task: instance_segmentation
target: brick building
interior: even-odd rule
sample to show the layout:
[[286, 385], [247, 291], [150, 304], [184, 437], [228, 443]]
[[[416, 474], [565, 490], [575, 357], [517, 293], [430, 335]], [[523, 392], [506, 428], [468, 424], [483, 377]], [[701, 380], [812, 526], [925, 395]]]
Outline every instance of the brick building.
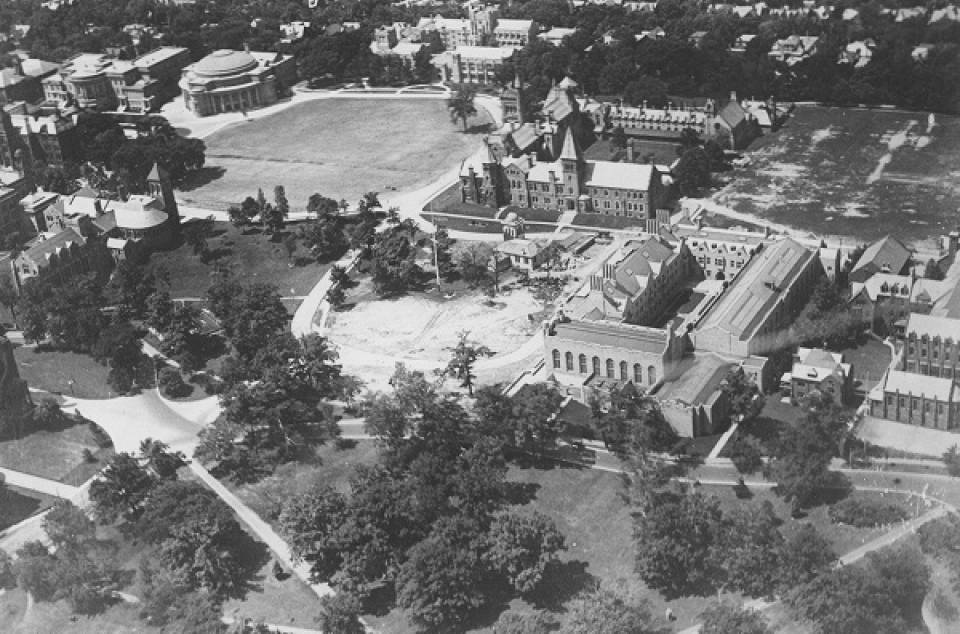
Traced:
[[954, 430], [960, 427], [960, 390], [954, 380], [947, 378], [939, 378], [896, 370], [889, 370], [880, 383], [868, 394], [870, 415], [903, 423], [944, 430]]
[[905, 329], [905, 342], [900, 369], [906, 372], [935, 377], [942, 377], [960, 381], [960, 325], [960, 318], [955, 318], [911, 313]]

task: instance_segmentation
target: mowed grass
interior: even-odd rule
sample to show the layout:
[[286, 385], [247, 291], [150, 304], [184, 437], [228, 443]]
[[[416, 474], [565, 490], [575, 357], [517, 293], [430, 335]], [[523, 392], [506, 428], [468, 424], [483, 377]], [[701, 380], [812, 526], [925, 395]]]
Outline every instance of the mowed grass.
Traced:
[[391, 99], [328, 99], [296, 104], [276, 114], [234, 124], [206, 138], [206, 173], [211, 174], [209, 182], [186, 184], [177, 196], [186, 205], [223, 209], [255, 193], [258, 185], [270, 196], [275, 185], [284, 185], [292, 209], [303, 209], [311, 192], [317, 192], [338, 200], [344, 198], [354, 204], [365, 191], [407, 190], [429, 183], [476, 150], [480, 143], [480, 133], [491, 120], [483, 109], [469, 122], [478, 132], [465, 133], [452, 123], [443, 100]]
[[91, 617], [79, 615], [74, 617], [66, 600], [58, 601], [54, 603], [34, 603], [28, 610], [28, 600], [25, 592], [17, 588], [0, 595], [0, 628], [3, 632], [11, 634], [28, 634], [69, 632], [73, 634], [112, 634], [157, 633], [162, 632], [161, 628], [150, 627], [138, 617], [139, 608], [134, 605], [121, 603], [113, 605], [102, 613]]
[[[7, 439], [0, 442], [0, 466], [78, 487], [108, 463], [114, 453], [112, 449], [99, 449], [87, 424], [76, 424], [56, 431], [38, 430], [17, 439]], [[83, 457], [84, 449], [88, 449], [97, 458], [96, 462], [87, 462]]]
[[888, 369], [891, 361], [891, 353], [889, 348], [882, 342], [872, 338], [868, 338], [861, 344], [851, 348], [846, 348], [840, 351], [844, 356], [844, 362], [852, 364], [855, 380], [862, 384], [863, 389], [868, 390], [879, 381], [884, 372]]
[[[4, 485], [2, 502], [0, 502], [0, 531], [5, 529], [47, 509], [57, 501], [56, 497], [10, 485]], [[0, 622], [3, 621], [4, 610], [0, 607]]]
[[[255, 228], [242, 231], [230, 223], [216, 222], [212, 238], [208, 240], [209, 250], [220, 257], [204, 262], [186, 243], [170, 251], [153, 253], [150, 266], [163, 268], [169, 276], [171, 298], [204, 298], [212, 280], [211, 275], [217, 262], [223, 263], [244, 283], [266, 283], [276, 287], [282, 297], [306, 296], [328, 268], [330, 264], [318, 264], [301, 245], [294, 254], [293, 267], [282, 242], [285, 233], [276, 240]], [[292, 299], [284, 302], [292, 314], [301, 301]], [[296, 232], [296, 225], [291, 225], [287, 231]]]
[[25, 380], [31, 388], [39, 389], [49, 392], [89, 399], [101, 399], [116, 396], [107, 383], [108, 368], [98, 363], [90, 356], [71, 352], [40, 350], [35, 347], [18, 346], [13, 349], [21, 378]]
[[251, 587], [242, 599], [229, 599], [223, 603], [223, 615], [239, 620], [249, 619], [253, 621], [309, 629], [318, 629], [317, 621], [320, 612], [319, 599], [315, 593], [296, 576], [285, 570], [285, 574], [278, 580], [273, 573], [273, 560], [272, 556], [254, 576]]
[[909, 243], [923, 242], [956, 227], [956, 210], [960, 204], [960, 180], [954, 167], [960, 159], [960, 117], [941, 115], [931, 118], [926, 113], [798, 106], [783, 129], [758, 140], [749, 148], [750, 166], [735, 171], [733, 182], [714, 197], [734, 209], [817, 234], [852, 236], [861, 241], [871, 241], [890, 233]]

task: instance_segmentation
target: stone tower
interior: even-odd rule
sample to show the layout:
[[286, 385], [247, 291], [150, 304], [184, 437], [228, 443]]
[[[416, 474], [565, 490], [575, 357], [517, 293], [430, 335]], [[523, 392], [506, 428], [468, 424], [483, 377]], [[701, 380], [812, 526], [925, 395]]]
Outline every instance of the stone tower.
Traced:
[[20, 378], [18, 369], [13, 354], [13, 345], [5, 336], [0, 335], [0, 436], [8, 436], [17, 431], [22, 431], [21, 425], [25, 423], [26, 415], [32, 405], [26, 382]]
[[581, 193], [581, 186], [583, 162], [573, 131], [568, 129], [565, 136], [559, 160], [563, 177], [563, 197], [567, 202], [567, 210], [577, 209], [577, 202]]
[[170, 220], [170, 224], [174, 231], [179, 231], [180, 219], [176, 201], [174, 196], [172, 182], [167, 171], [159, 165], [155, 163], [152, 168], [147, 177], [147, 191], [149, 195], [160, 201]]

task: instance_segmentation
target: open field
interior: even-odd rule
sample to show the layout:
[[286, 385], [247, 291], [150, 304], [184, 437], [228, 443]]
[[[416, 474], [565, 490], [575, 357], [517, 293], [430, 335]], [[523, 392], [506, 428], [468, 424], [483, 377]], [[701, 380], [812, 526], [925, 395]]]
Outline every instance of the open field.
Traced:
[[[245, 232], [227, 222], [215, 222], [213, 236], [208, 242], [209, 250], [220, 257], [205, 263], [194, 253], [189, 245], [183, 244], [173, 250], [153, 253], [150, 261], [152, 267], [162, 267], [169, 275], [170, 286], [169, 291], [172, 298], [203, 298], [212, 280], [211, 275], [217, 262], [228, 264], [231, 271], [244, 283], [260, 282], [274, 285], [283, 297], [306, 296], [327, 269], [329, 264], [318, 264], [302, 246], [294, 255], [294, 267], [289, 267], [290, 261], [282, 244], [283, 235], [275, 241], [255, 227]], [[300, 301], [291, 300], [288, 305], [292, 313]]]
[[35, 347], [15, 346], [14, 353], [21, 378], [25, 380], [31, 388], [41, 389], [48, 392], [91, 399], [106, 398], [117, 395], [112, 393], [107, 382], [108, 368], [98, 363], [90, 356], [70, 352], [54, 351], [41, 351]]
[[[255, 196], [259, 186], [270, 198], [274, 186], [282, 184], [293, 209], [303, 209], [310, 194], [317, 192], [338, 200], [344, 198], [354, 203], [365, 191], [407, 190], [425, 185], [479, 148], [480, 133], [463, 133], [450, 120], [444, 102], [429, 100], [401, 100], [330, 99], [301, 103], [264, 118], [236, 123], [207, 137], [206, 165], [198, 182], [186, 184], [178, 194], [178, 200], [190, 205], [223, 210], [249, 196]], [[490, 119], [481, 108], [479, 114], [471, 119], [472, 130], [485, 130]]]
[[92, 617], [82, 616], [74, 617], [65, 599], [54, 603], [36, 603], [29, 605], [26, 593], [19, 589], [9, 590], [0, 596], [0, 615], [2, 615], [3, 631], [10, 634], [32, 634], [52, 632], [69, 632], [73, 634], [107, 634], [160, 633], [162, 629], [149, 626], [137, 616], [139, 609], [135, 606], [121, 603], [111, 606], [103, 613]]
[[[38, 430], [19, 439], [11, 439], [0, 441], [0, 466], [64, 483], [77, 487], [91, 477], [109, 461], [113, 455], [113, 449], [99, 449], [87, 424], [76, 424], [56, 431]], [[83, 449], [89, 449], [97, 459], [96, 463], [83, 460]]]
[[733, 181], [712, 197], [715, 202], [757, 217], [818, 234], [853, 236], [859, 241], [873, 240], [890, 233], [909, 243], [922, 243], [956, 227], [960, 202], [960, 117], [891, 111], [799, 106], [781, 131], [758, 139], [747, 154], [752, 161], [750, 166], [735, 171]]

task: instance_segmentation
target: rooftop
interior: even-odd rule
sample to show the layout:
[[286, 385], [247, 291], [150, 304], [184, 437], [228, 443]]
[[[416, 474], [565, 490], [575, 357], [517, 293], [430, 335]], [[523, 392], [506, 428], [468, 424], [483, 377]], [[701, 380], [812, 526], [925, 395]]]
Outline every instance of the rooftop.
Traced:
[[911, 256], [911, 251], [898, 240], [889, 235], [868, 246], [851, 270], [850, 275], [852, 281], [863, 281], [871, 274], [881, 272], [900, 273], [909, 261]]
[[153, 50], [133, 60], [133, 64], [138, 67], [145, 66], [151, 66], [188, 51], [186, 48], [178, 47], [165, 46]]
[[84, 244], [84, 239], [72, 229], [68, 228], [48, 238], [37, 240], [20, 256], [31, 260], [39, 266], [45, 266], [49, 261], [50, 257], [60, 251], [62, 248], [69, 247], [74, 244]]
[[655, 167], [648, 164], [610, 162], [605, 161], [587, 161], [586, 186], [636, 190], [645, 191], [649, 190]]
[[468, 59], [478, 59], [501, 60], [510, 58], [516, 51], [512, 48], [476, 46], [458, 46], [452, 53]]
[[956, 318], [943, 316], [927, 315], [918, 313], [911, 313], [905, 330], [906, 334], [915, 333], [919, 336], [925, 335], [931, 338], [938, 337], [942, 339], [950, 339], [954, 341], [960, 341], [960, 318]]
[[956, 388], [952, 379], [935, 377], [895, 370], [889, 370], [884, 382], [884, 392], [898, 392], [905, 395], [922, 396], [943, 401], [951, 401]]
[[790, 238], [786, 238], [761, 251], [740, 273], [729, 288], [706, 316], [699, 329], [717, 328], [729, 332], [742, 340], [751, 336], [764, 317], [773, 307], [786, 289], [792, 285], [810, 259], [818, 256]]
[[701, 404], [705, 403], [718, 388], [729, 372], [733, 364], [717, 355], [708, 353], [684, 358], [679, 366], [677, 379], [665, 382], [655, 395], [659, 400], [679, 401], [688, 405]]
[[557, 323], [554, 328], [554, 335], [569, 340], [614, 348], [621, 348], [657, 354], [662, 354], [667, 347], [669, 334], [666, 330], [609, 322], [572, 320], [574, 321]]

